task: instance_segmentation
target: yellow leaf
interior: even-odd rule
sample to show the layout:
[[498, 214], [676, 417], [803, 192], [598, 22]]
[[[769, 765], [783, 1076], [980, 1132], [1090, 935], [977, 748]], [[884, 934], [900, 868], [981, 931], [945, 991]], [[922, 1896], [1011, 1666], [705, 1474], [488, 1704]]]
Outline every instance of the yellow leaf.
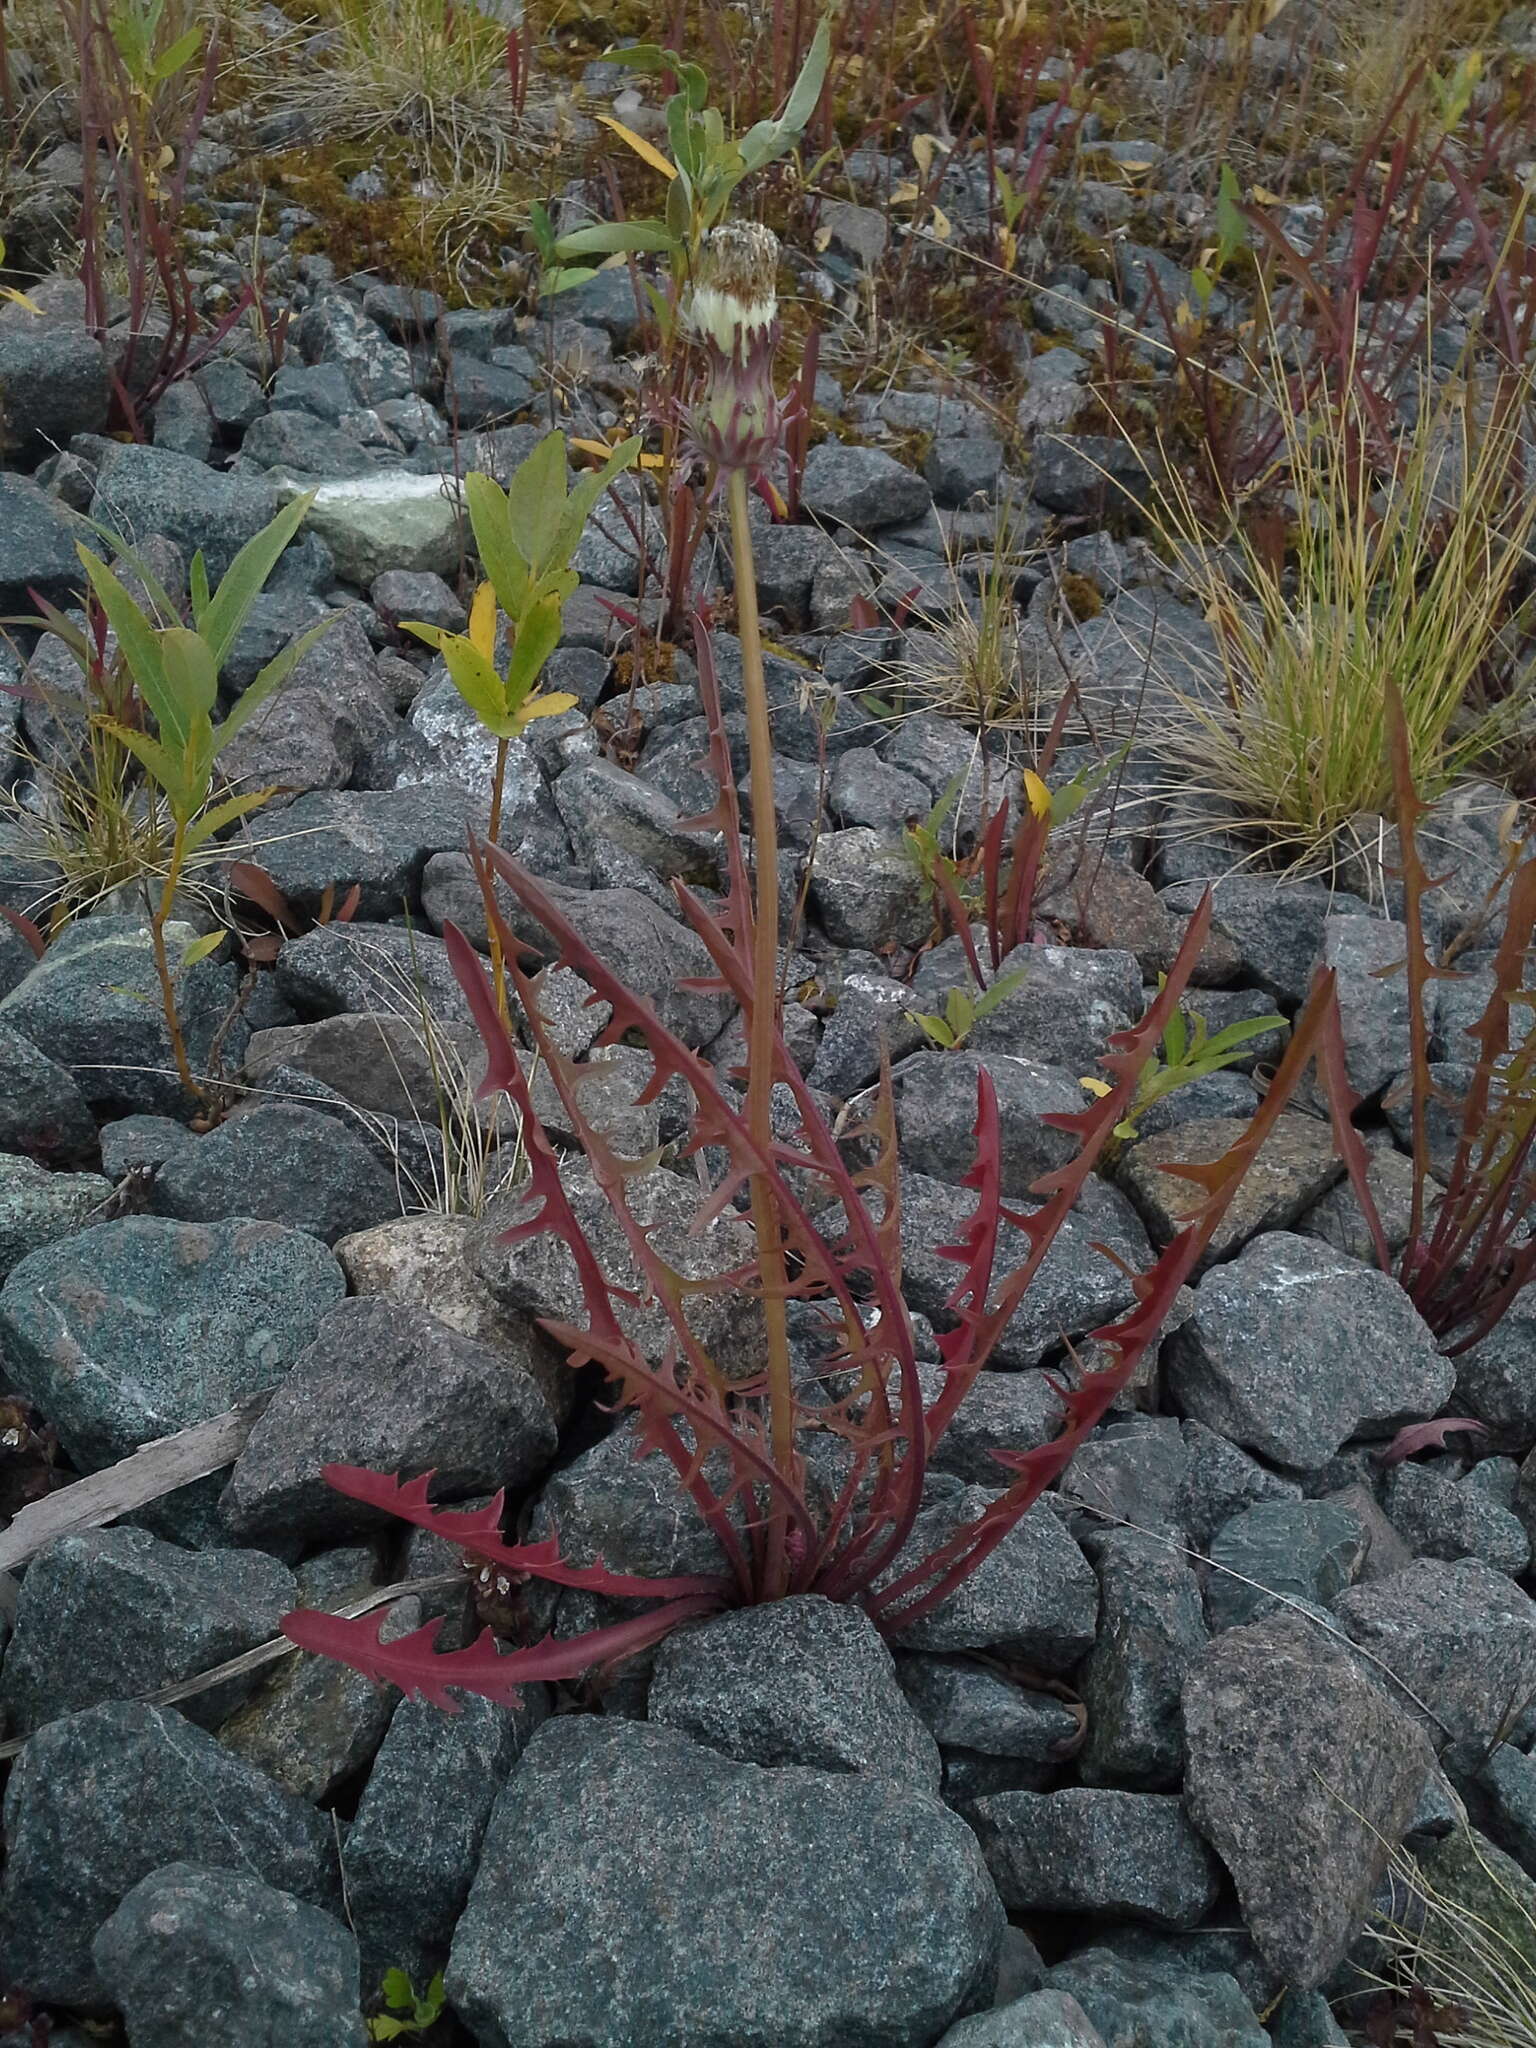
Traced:
[[573, 694], [566, 692], [547, 692], [527, 700], [518, 712], [518, 723], [524, 725], [534, 719], [563, 713], [575, 707], [578, 701]]
[[949, 239], [952, 232], [951, 222], [942, 209], [935, 205], [932, 209], [931, 230], [936, 239], [943, 241]]
[[1255, 204], [1268, 206], [1279, 205], [1284, 203], [1280, 195], [1260, 185], [1256, 185], [1251, 188], [1251, 198]]
[[593, 439], [570, 437], [567, 443], [568, 449], [589, 455], [600, 462], [606, 461], [613, 451], [610, 444]]
[[477, 652], [488, 661], [493, 660], [496, 630], [497, 604], [494, 588], [488, 580], [478, 586], [472, 603], [468, 637]]
[[913, 180], [903, 180], [891, 190], [890, 199], [896, 203], [911, 203], [919, 197], [919, 186]]
[[670, 180], [675, 179], [677, 174], [675, 166], [646, 140], [614, 117], [599, 114], [598, 121], [620, 137], [643, 161]]
[[1051, 792], [1041, 777], [1033, 771], [1026, 769], [1023, 774], [1024, 792], [1032, 814], [1038, 819], [1044, 819], [1050, 816], [1052, 808]]
[[929, 174], [937, 147], [936, 138], [928, 134], [919, 134], [912, 139], [912, 154], [920, 173], [925, 177]]
[[1079, 1085], [1097, 1098], [1102, 1099], [1113, 1093], [1111, 1085], [1096, 1077], [1088, 1076], [1081, 1076]]

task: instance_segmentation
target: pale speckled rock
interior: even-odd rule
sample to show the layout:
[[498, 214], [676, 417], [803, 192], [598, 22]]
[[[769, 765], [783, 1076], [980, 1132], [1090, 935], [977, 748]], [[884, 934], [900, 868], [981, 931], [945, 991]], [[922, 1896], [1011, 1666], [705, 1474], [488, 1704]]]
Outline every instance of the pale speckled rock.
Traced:
[[97, 1174], [51, 1172], [29, 1159], [0, 1151], [0, 1283], [27, 1255], [82, 1231], [112, 1193], [111, 1184]]
[[1235, 1261], [1208, 1271], [1197, 1288], [1194, 1312], [1165, 1345], [1170, 1388], [1183, 1411], [1251, 1450], [1295, 1470], [1316, 1470], [1356, 1433], [1388, 1436], [1401, 1421], [1435, 1413], [1450, 1391], [1455, 1373], [1397, 1281], [1309, 1239], [1275, 1230], [1256, 1239]]
[[[1285, 1112], [1278, 1118], [1217, 1229], [1202, 1264], [1208, 1266], [1225, 1258], [1263, 1231], [1289, 1230], [1337, 1180], [1344, 1169], [1334, 1150], [1329, 1126], [1318, 1119]], [[1212, 1162], [1223, 1157], [1249, 1132], [1248, 1119], [1219, 1117], [1196, 1119], [1141, 1139], [1126, 1152], [1117, 1176], [1141, 1212], [1155, 1244], [1165, 1245], [1207, 1197], [1193, 1182], [1164, 1170], [1172, 1164]]]
[[1428, 1741], [1349, 1652], [1301, 1616], [1279, 1615], [1219, 1637], [1191, 1669], [1184, 1694], [1187, 1751], [1186, 1796], [1192, 1817], [1234, 1877], [1247, 1924], [1262, 1954], [1285, 1980], [1307, 1991], [1322, 1983], [1345, 1953], [1366, 1916], [1376, 1881], [1410, 1823], [1434, 1760]]
[[1442, 1560], [1421, 1558], [1389, 1579], [1350, 1588], [1336, 1602], [1335, 1613], [1341, 1627], [1407, 1688], [1399, 1702], [1410, 1717], [1425, 1719], [1416, 1702], [1421, 1701], [1435, 1719], [1424, 1722], [1438, 1738], [1436, 1724], [1453, 1735], [1492, 1738], [1513, 1705], [1536, 1697], [1536, 1605], [1522, 1589], [1480, 1559]]
[[943, 2035], [937, 2048], [1106, 2048], [1102, 2038], [1076, 2000], [1065, 1992], [1042, 1989], [988, 2013], [975, 2015], [958, 2023]]

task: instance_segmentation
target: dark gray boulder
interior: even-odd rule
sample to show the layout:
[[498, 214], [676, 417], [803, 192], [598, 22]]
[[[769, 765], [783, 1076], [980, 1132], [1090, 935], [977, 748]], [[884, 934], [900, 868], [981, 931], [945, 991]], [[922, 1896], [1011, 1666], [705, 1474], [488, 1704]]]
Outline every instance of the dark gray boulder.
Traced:
[[468, 1906], [454, 1937], [447, 1993], [485, 2048], [550, 2048], [579, 2039], [593, 2048], [631, 2048], [635, 2042], [686, 2039], [693, 2048], [924, 2048], [954, 2019], [987, 2003], [996, 1974], [1003, 1915], [970, 1830], [935, 1800], [878, 1776], [737, 1763], [673, 1730], [606, 1719], [561, 1717], [540, 1729], [496, 1802]]
[[283, 1223], [308, 1231], [326, 1244], [399, 1215], [403, 1199], [398, 1181], [357, 1131], [330, 1115], [300, 1103], [256, 1102], [165, 1162], [153, 1186], [153, 1206], [159, 1214], [201, 1224], [238, 1216]]
[[115, 1701], [51, 1723], [30, 1739], [13, 1766], [3, 1802], [7, 1856], [0, 1885], [0, 1972], [39, 2000], [103, 2012], [112, 2001], [91, 1957], [95, 1935], [137, 1882], [167, 1864], [182, 1861], [253, 1874], [313, 1905], [339, 1905], [334, 1836], [329, 1818], [280, 1790], [260, 1771], [227, 1755], [215, 1740], [174, 1710]]
[[1221, 1867], [1189, 1820], [1177, 1795], [1076, 1787], [1053, 1793], [1007, 1792], [976, 1800], [969, 1814], [1000, 1895], [1010, 1909], [1104, 1913], [1164, 1927], [1195, 1927], [1213, 1907], [1220, 1893]]
[[357, 1942], [336, 1917], [261, 1879], [236, 1871], [177, 1861], [152, 1872], [132, 1888], [94, 1938], [93, 1957], [97, 1971], [128, 2026], [130, 2040], [157, 2048], [364, 2048], [368, 2037], [360, 2010]]

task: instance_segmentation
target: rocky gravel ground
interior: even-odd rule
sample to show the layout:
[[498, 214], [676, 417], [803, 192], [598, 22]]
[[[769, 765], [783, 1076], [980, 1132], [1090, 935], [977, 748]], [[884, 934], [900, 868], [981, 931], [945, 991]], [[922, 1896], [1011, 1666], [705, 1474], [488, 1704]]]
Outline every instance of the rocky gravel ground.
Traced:
[[[444, 1713], [305, 1654], [258, 1658], [196, 1691], [178, 1685], [273, 1642], [289, 1609], [384, 1600], [386, 1640], [442, 1613], [445, 1645], [466, 1642], [498, 1591], [322, 1481], [328, 1462], [438, 1474], [437, 1497], [468, 1505], [505, 1488], [517, 1526], [618, 1571], [667, 1575], [719, 1564], [664, 1472], [538, 1327], [580, 1312], [568, 1266], [540, 1240], [508, 1247], [516, 1132], [469, 1097], [479, 1045], [439, 935], [448, 920], [486, 937], [465, 840], [483, 827], [492, 746], [405, 618], [462, 631], [473, 586], [458, 479], [477, 469], [506, 481], [550, 423], [613, 427], [636, 387], [641, 315], [627, 269], [604, 270], [551, 306], [468, 311], [313, 254], [282, 258], [293, 322], [275, 374], [241, 329], [157, 405], [147, 446], [110, 437], [107, 371], [70, 277], [34, 284], [41, 315], [0, 306], [0, 613], [81, 605], [77, 545], [109, 526], [182, 592], [197, 549], [214, 577], [297, 491], [315, 504], [229, 654], [231, 689], [322, 617], [335, 620], [223, 761], [235, 786], [283, 793], [225, 845], [185, 916], [241, 931], [177, 979], [182, 1033], [226, 1113], [199, 1117], [176, 1079], [142, 895], [122, 889], [33, 950], [27, 935], [61, 881], [34, 833], [81, 700], [62, 643], [19, 629], [0, 654], [0, 1102], [0, 1488], [13, 1514], [238, 1410], [238, 1442], [180, 1486], [57, 1533], [5, 1580], [0, 1982], [29, 2003], [0, 2048], [78, 2048], [114, 2021], [134, 2048], [362, 2048], [387, 1970], [446, 1987], [420, 2038], [501, 2048], [1327, 2048], [1357, 2022], [1380, 1953], [1367, 1929], [1403, 1853], [1452, 1897], [1477, 1897], [1467, 1833], [1536, 1914], [1536, 1302], [1453, 1359], [1370, 1251], [1319, 1103], [1296, 1098], [1123, 1405], [960, 1593], [890, 1642], [858, 1610], [812, 1596], [710, 1618], [597, 1683]], [[922, 372], [874, 391], [823, 370], [796, 523], [756, 514], [787, 904], [801, 907], [787, 963], [786, 1041], [830, 1115], [860, 1107], [891, 1056], [909, 1300], [935, 1387], [952, 1243], [968, 1218], [977, 1068], [998, 1088], [1004, 1195], [1016, 1202], [1066, 1155], [1048, 1115], [1082, 1107], [1084, 1077], [1155, 992], [1208, 881], [1215, 917], [1185, 1008], [1220, 1024], [1279, 1013], [1272, 1044], [1162, 1101], [1090, 1186], [931, 1471], [924, 1523], [939, 1531], [1001, 1490], [992, 1448], [1023, 1452], [1056, 1434], [1067, 1348], [1131, 1304], [1130, 1282], [1188, 1210], [1178, 1164], [1217, 1158], [1243, 1131], [1318, 964], [1337, 971], [1350, 1076], [1389, 1197], [1406, 1143], [1383, 1108], [1410, 1063], [1400, 907], [1369, 860], [1332, 882], [1267, 872], [1230, 839], [1172, 832], [1134, 719], [1148, 687], [1200, 687], [1211, 629], [1106, 491], [1118, 444], [1073, 425], [1094, 361], [1092, 292], [1076, 329], [984, 404]], [[511, 743], [501, 843], [549, 884], [590, 945], [725, 1074], [743, 1050], [669, 885], [720, 888], [695, 672], [682, 646], [647, 671], [628, 629], [656, 619], [657, 511], [629, 484], [590, 519], [549, 686], [577, 703]], [[1115, 757], [1115, 775], [1055, 841], [1041, 925], [1019, 984], [951, 1051], [917, 1024], [965, 974], [955, 940], [940, 945], [908, 828], [948, 795], [962, 833], [1019, 780], [1022, 741], [901, 698], [900, 677], [929, 660], [1004, 518], [1030, 541], [1013, 583], [1021, 671], [1052, 699], [1069, 676], [1096, 715], [1067, 758]], [[644, 1099], [645, 1060], [620, 1045], [593, 1051], [599, 1123], [683, 1241], [699, 1195], [674, 1103]], [[1503, 789], [1461, 786], [1430, 815], [1438, 944], [1454, 942], [1501, 873]], [[855, 164], [826, 246], [790, 262], [846, 284], [880, 166]], [[569, 968], [537, 984], [567, 1052], [584, 1057], [600, 1025]], [[1432, 1056], [1455, 1063], [1477, 1008], [1443, 983]], [[1120, 241], [1121, 308], [1134, 317], [1165, 254]], [[739, 643], [714, 633], [730, 739], [744, 729]], [[537, 1624], [568, 1635], [594, 1620], [591, 1595], [550, 1590]], [[1389, 1460], [1399, 1430], [1440, 1416], [1482, 1425]], [[711, 539], [696, 577], [729, 619], [729, 567]], [[987, 173], [979, 155], [951, 170], [959, 198]], [[698, 1255], [733, 1262], [730, 1218]], [[243, 896], [237, 862], [265, 870], [268, 894]], [[600, 1206], [569, 1148], [572, 1198]]]

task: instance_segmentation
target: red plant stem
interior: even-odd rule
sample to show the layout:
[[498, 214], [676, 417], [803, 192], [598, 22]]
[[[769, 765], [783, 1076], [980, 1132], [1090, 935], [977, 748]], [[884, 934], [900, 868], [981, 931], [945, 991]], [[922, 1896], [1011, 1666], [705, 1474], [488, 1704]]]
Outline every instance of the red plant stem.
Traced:
[[[756, 898], [753, 934], [753, 995], [748, 1022], [747, 1124], [761, 1156], [773, 1153], [772, 1098], [775, 1070], [775, 1026], [778, 997], [778, 869], [772, 738], [763, 667], [745, 469], [732, 470], [727, 486], [749, 746], [749, 771]], [[787, 1335], [786, 1276], [780, 1227], [769, 1175], [754, 1172], [751, 1181], [751, 1205], [762, 1285], [767, 1341], [767, 1395], [770, 1413], [770, 1440], [776, 1466], [787, 1479], [792, 1475], [796, 1458], [794, 1392]], [[787, 1590], [786, 1518], [782, 1504], [772, 1507], [764, 1545], [764, 1598], [778, 1598]]]

